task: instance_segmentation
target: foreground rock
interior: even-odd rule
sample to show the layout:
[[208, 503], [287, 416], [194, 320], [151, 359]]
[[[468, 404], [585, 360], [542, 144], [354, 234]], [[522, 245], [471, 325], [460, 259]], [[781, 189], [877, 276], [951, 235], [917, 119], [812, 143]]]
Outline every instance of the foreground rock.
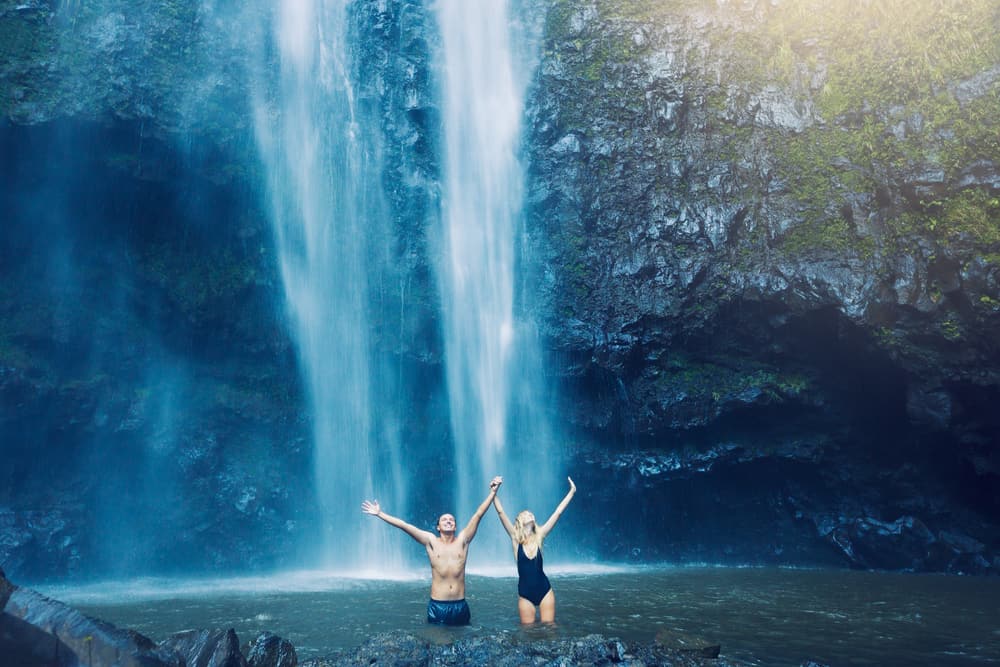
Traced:
[[[21, 667], [111, 667], [298, 667], [295, 648], [286, 640], [267, 632], [259, 634], [242, 653], [235, 630], [189, 630], [172, 635], [158, 645], [141, 635], [86, 616], [65, 604], [12, 584], [0, 571], [0, 664]], [[376, 635], [360, 647], [302, 663], [304, 667], [361, 666], [481, 665], [516, 666], [532, 664], [573, 665], [656, 665], [680, 667], [741, 667], [747, 663], [718, 657], [720, 647], [701, 640], [660, 635], [655, 642], [636, 644], [598, 635], [525, 643], [504, 632], [460, 640], [450, 644], [435, 644], [402, 631]]]
[[173, 634], [159, 645], [173, 650], [183, 658], [186, 667], [247, 667], [248, 663], [240, 652], [238, 639], [234, 629], [227, 630], [190, 630]]
[[66, 667], [82, 664], [98, 667], [109, 665], [120, 667], [184, 667], [185, 663], [177, 653], [165, 647], [159, 647], [151, 640], [133, 631], [124, 630], [102, 621], [90, 618], [63, 603], [48, 598], [34, 591], [15, 586], [0, 572], [0, 602], [4, 602], [0, 616], [0, 664], [22, 667]]
[[295, 648], [287, 640], [267, 632], [261, 633], [248, 645], [245, 658], [234, 630], [190, 630], [176, 633], [158, 644], [134, 631], [117, 628], [109, 623], [88, 617], [66, 604], [12, 584], [0, 570], [0, 665], [22, 667], [169, 667], [298, 667]]
[[261, 632], [247, 650], [247, 659], [250, 667], [298, 667], [297, 654], [293, 645], [287, 640], [268, 632]]
[[405, 632], [378, 634], [357, 649], [343, 651], [323, 659], [311, 660], [302, 663], [303, 667], [338, 667], [378, 665], [383, 667], [452, 666], [493, 665], [499, 667], [518, 667], [524, 665], [615, 665], [679, 667], [698, 667], [703, 665], [740, 667], [748, 663], [729, 659], [704, 657], [701, 652], [669, 647], [659, 642], [637, 644], [595, 634], [580, 638], [520, 643], [508, 634], [499, 633], [457, 641], [446, 645], [436, 645]]

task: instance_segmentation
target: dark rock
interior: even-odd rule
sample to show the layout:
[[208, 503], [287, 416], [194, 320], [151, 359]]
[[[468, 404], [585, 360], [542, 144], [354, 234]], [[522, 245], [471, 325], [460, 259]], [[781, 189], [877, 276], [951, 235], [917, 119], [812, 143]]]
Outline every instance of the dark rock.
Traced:
[[233, 629], [226, 630], [191, 630], [173, 634], [161, 642], [158, 646], [171, 650], [184, 658], [186, 667], [247, 667], [247, 661], [241, 653], [237, 636]]
[[914, 422], [940, 430], [946, 429], [951, 421], [953, 407], [952, 396], [942, 387], [924, 387], [910, 386], [907, 391], [906, 404], [907, 412]]
[[942, 531], [937, 535], [940, 542], [954, 550], [956, 553], [975, 554], [982, 554], [985, 550], [985, 545], [979, 541], [967, 535], [962, 534], [949, 531]]
[[3, 610], [12, 592], [14, 591], [15, 587], [7, 578], [2, 568], [0, 568], [0, 610]]
[[701, 656], [698, 652], [667, 647], [657, 642], [632, 643], [596, 635], [572, 639], [518, 642], [510, 634], [502, 633], [461, 640], [445, 645], [434, 645], [407, 633], [394, 632], [377, 635], [356, 650], [342, 652], [326, 658], [305, 661], [301, 667], [366, 667], [371, 664], [386, 667], [423, 667], [430, 665], [456, 667], [488, 665], [499, 667], [522, 667], [526, 665], [558, 665], [567, 667], [579, 665], [656, 665], [680, 667], [738, 667], [747, 663], [722, 658]]
[[689, 653], [706, 658], [718, 658], [721, 651], [721, 645], [709, 641], [702, 638], [675, 631], [664, 629], [656, 634], [655, 641], [666, 647], [675, 649], [681, 652]]
[[13, 655], [20, 656], [15, 663], [24, 667], [48, 665], [68, 665], [85, 664], [92, 667], [181, 667], [185, 664], [180, 656], [171, 650], [157, 646], [149, 639], [133, 631], [119, 629], [108, 623], [87, 617], [66, 605], [24, 588], [15, 588], [10, 594], [0, 618], [0, 654], [6, 659]]
[[302, 667], [319, 667], [329, 665], [342, 665], [346, 667], [374, 665], [391, 665], [401, 667], [421, 667], [430, 664], [432, 649], [428, 642], [410, 634], [401, 632], [377, 634], [353, 651], [344, 651], [326, 660], [305, 662]]
[[289, 641], [268, 632], [263, 632], [253, 641], [247, 654], [247, 662], [249, 667], [296, 667], [298, 663], [295, 648]]
[[933, 548], [938, 540], [921, 520], [912, 516], [903, 516], [891, 522], [882, 521], [871, 517], [848, 518], [844, 517], [818, 525], [819, 532], [846, 556], [851, 564], [857, 567], [896, 570], [912, 570], [919, 571], [930, 569], [933, 564]]

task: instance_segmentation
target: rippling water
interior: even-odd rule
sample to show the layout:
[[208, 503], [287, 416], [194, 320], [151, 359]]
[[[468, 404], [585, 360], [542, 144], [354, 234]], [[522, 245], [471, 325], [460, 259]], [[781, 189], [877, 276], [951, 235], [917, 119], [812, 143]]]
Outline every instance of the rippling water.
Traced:
[[661, 630], [698, 636], [722, 646], [723, 655], [772, 667], [797, 666], [807, 659], [830, 665], [939, 666], [1000, 665], [1000, 579], [928, 575], [774, 569], [690, 568], [607, 569], [588, 570], [554, 569], [550, 574], [557, 597], [557, 625], [522, 629], [516, 619], [516, 579], [503, 573], [470, 574], [466, 586], [474, 624], [464, 629], [432, 628], [423, 623], [430, 578], [403, 573], [388, 580], [313, 572], [285, 573], [267, 577], [208, 580], [146, 580], [75, 587], [41, 587], [42, 591], [87, 613], [159, 640], [172, 632], [195, 628], [234, 627], [243, 643], [265, 629], [287, 638], [295, 645], [301, 660], [358, 645], [375, 632], [406, 630], [440, 643], [487, 632], [507, 631], [528, 639], [580, 636], [595, 632], [628, 640], [650, 640]]

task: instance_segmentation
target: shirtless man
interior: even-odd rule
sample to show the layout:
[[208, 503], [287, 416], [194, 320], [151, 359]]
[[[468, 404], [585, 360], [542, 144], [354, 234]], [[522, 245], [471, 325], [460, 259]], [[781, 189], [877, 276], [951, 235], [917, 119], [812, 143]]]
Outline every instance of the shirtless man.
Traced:
[[472, 617], [465, 598], [465, 572], [469, 545], [476, 534], [480, 521], [492, 502], [502, 482], [502, 477], [497, 476], [491, 481], [489, 494], [473, 515], [464, 529], [456, 534], [456, 520], [452, 514], [441, 514], [437, 524], [438, 536], [418, 528], [396, 517], [389, 515], [382, 511], [378, 501], [363, 501], [361, 511], [379, 518], [391, 525], [401, 529], [426, 548], [432, 571], [432, 582], [427, 611], [427, 623], [450, 625], [468, 625]]

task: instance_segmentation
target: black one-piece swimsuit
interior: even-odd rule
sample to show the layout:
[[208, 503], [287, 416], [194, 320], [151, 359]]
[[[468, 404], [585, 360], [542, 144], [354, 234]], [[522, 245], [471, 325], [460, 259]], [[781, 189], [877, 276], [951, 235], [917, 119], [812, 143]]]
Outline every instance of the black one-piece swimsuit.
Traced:
[[523, 549], [523, 545], [518, 544], [517, 563], [519, 579], [518, 586], [518, 594], [537, 606], [551, 589], [549, 580], [543, 571], [543, 562], [541, 548], [537, 552], [535, 558], [528, 558]]

